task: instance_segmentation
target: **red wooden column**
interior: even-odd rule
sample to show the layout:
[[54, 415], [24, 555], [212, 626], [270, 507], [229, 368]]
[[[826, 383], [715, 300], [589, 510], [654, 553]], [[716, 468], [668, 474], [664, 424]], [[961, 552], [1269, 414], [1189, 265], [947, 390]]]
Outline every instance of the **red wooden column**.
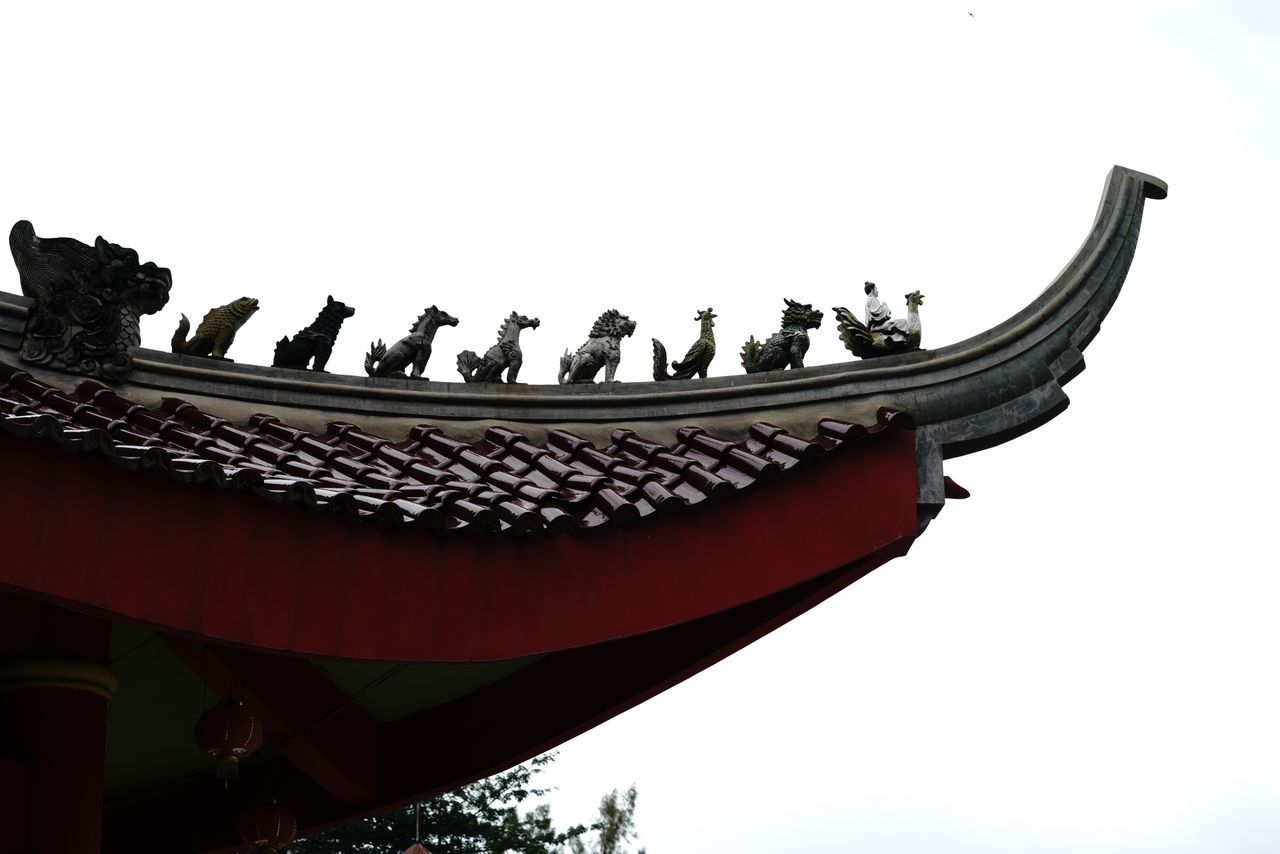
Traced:
[[0, 593], [0, 765], [7, 766], [5, 789], [14, 789], [15, 801], [4, 803], [5, 820], [0, 823], [0, 852], [21, 851], [33, 854], [82, 854], [100, 851], [107, 708], [117, 681], [107, 666], [109, 656], [110, 622], [30, 599]]

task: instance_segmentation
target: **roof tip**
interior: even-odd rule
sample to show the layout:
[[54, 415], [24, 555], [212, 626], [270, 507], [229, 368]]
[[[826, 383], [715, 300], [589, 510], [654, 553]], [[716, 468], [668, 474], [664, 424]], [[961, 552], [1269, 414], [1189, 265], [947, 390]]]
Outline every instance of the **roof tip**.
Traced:
[[1143, 182], [1143, 189], [1146, 199], [1161, 200], [1167, 198], [1168, 192], [1168, 186], [1166, 182], [1152, 175], [1117, 164], [1113, 170], [1128, 174]]

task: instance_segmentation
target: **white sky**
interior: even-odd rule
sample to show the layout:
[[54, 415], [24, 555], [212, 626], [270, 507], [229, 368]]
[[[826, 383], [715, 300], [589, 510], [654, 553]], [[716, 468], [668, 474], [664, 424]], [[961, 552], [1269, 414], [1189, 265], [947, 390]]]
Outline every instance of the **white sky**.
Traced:
[[[242, 361], [269, 363], [271, 341], [310, 322], [327, 292], [356, 306], [329, 367], [354, 373], [371, 338], [396, 339], [425, 304], [438, 303], [464, 322], [440, 333], [429, 376], [452, 379], [454, 352], [491, 345], [499, 319], [514, 308], [544, 320], [525, 340], [525, 381], [553, 381], [557, 354], [580, 343], [597, 313], [615, 305], [640, 322], [624, 349], [621, 379], [647, 379], [650, 335], [681, 351], [696, 336], [693, 309], [715, 305], [720, 354], [712, 373], [735, 373], [741, 340], [775, 330], [782, 298], [859, 306], [863, 279], [877, 280], [899, 315], [902, 293], [922, 289], [925, 346], [941, 346], [996, 324], [1035, 296], [1071, 256], [1089, 227], [1108, 167], [1117, 162], [1167, 179], [1170, 199], [1150, 204], [1130, 281], [1087, 355], [1090, 368], [1067, 389], [1075, 403], [1060, 419], [1011, 444], [947, 465], [975, 498], [949, 506], [911, 553], [728, 661], [565, 746], [555, 772], [554, 814], [564, 823], [587, 818], [602, 790], [637, 782], [642, 840], [652, 852], [1263, 852], [1280, 848], [1280, 699], [1274, 518], [1275, 268], [1280, 12], [1274, 3], [1146, 2], [682, 3], [260, 4], [8, 4], [0, 17], [0, 79], [6, 81], [0, 156], [0, 220], [32, 219], [41, 235], [107, 236], [174, 270], [171, 307], [144, 323], [145, 344], [164, 348], [181, 311], [193, 317], [243, 294], [263, 300], [232, 354]], [[845, 358], [829, 322], [815, 335], [811, 365]]]

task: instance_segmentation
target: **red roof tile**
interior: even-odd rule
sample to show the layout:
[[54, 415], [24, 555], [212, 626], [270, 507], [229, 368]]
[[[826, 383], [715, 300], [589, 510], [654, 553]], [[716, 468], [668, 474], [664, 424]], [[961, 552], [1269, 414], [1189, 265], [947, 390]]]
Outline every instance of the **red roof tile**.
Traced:
[[127, 469], [158, 469], [175, 480], [245, 490], [271, 501], [298, 503], [312, 509], [338, 511], [358, 518], [445, 531], [515, 532], [586, 531], [697, 507], [744, 491], [893, 426], [911, 428], [911, 419], [902, 413], [883, 408], [871, 428], [837, 420], [820, 420], [816, 437], [806, 441], [768, 423], [752, 424], [744, 441], [729, 443], [693, 426], [680, 429], [672, 447], [649, 441], [624, 428], [612, 431], [611, 444], [601, 449], [565, 430], [551, 430], [544, 446], [507, 427], [490, 426], [481, 442], [464, 443], [425, 423], [412, 428], [403, 442], [372, 435], [349, 423], [332, 423], [322, 436], [295, 428], [268, 414], [253, 415], [245, 425], [236, 425], [178, 399], [166, 398], [160, 410], [148, 409], [93, 381], [83, 382], [70, 394], [41, 382], [16, 367], [0, 362], [0, 430], [21, 437], [46, 437], [63, 449], [100, 452]]

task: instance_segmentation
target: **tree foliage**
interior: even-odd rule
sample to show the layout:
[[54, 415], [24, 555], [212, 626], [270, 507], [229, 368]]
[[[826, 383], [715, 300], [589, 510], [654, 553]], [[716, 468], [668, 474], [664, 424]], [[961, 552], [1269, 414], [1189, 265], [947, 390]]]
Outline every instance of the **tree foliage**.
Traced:
[[[580, 824], [562, 832], [554, 829], [548, 805], [542, 804], [521, 813], [521, 807], [527, 799], [543, 797], [549, 790], [531, 785], [534, 777], [555, 759], [550, 753], [512, 769], [421, 802], [422, 843], [434, 854], [480, 854], [484, 852], [518, 852], [530, 854], [556, 854], [562, 846], [588, 831]], [[398, 854], [415, 839], [415, 810], [412, 806], [302, 838], [289, 847], [290, 854]]]
[[[434, 854], [498, 854], [503, 851], [536, 854], [627, 854], [626, 844], [636, 838], [634, 818], [636, 786], [621, 794], [615, 790], [602, 797], [597, 820], [588, 827], [579, 824], [559, 832], [552, 822], [549, 805], [543, 803], [521, 811], [526, 801], [543, 797], [550, 790], [533, 785], [533, 778], [555, 759], [555, 754], [547, 754], [513, 769], [421, 802], [421, 842]], [[399, 854], [415, 839], [415, 808], [411, 806], [302, 838], [289, 847], [290, 854]]]
[[[634, 820], [637, 791], [633, 785], [621, 796], [616, 789], [602, 797], [599, 809], [599, 818], [590, 828], [598, 834], [594, 840], [587, 839], [580, 835], [567, 840], [570, 854], [627, 854], [626, 844], [637, 837]], [[641, 848], [637, 854], [645, 854], [645, 849]]]

